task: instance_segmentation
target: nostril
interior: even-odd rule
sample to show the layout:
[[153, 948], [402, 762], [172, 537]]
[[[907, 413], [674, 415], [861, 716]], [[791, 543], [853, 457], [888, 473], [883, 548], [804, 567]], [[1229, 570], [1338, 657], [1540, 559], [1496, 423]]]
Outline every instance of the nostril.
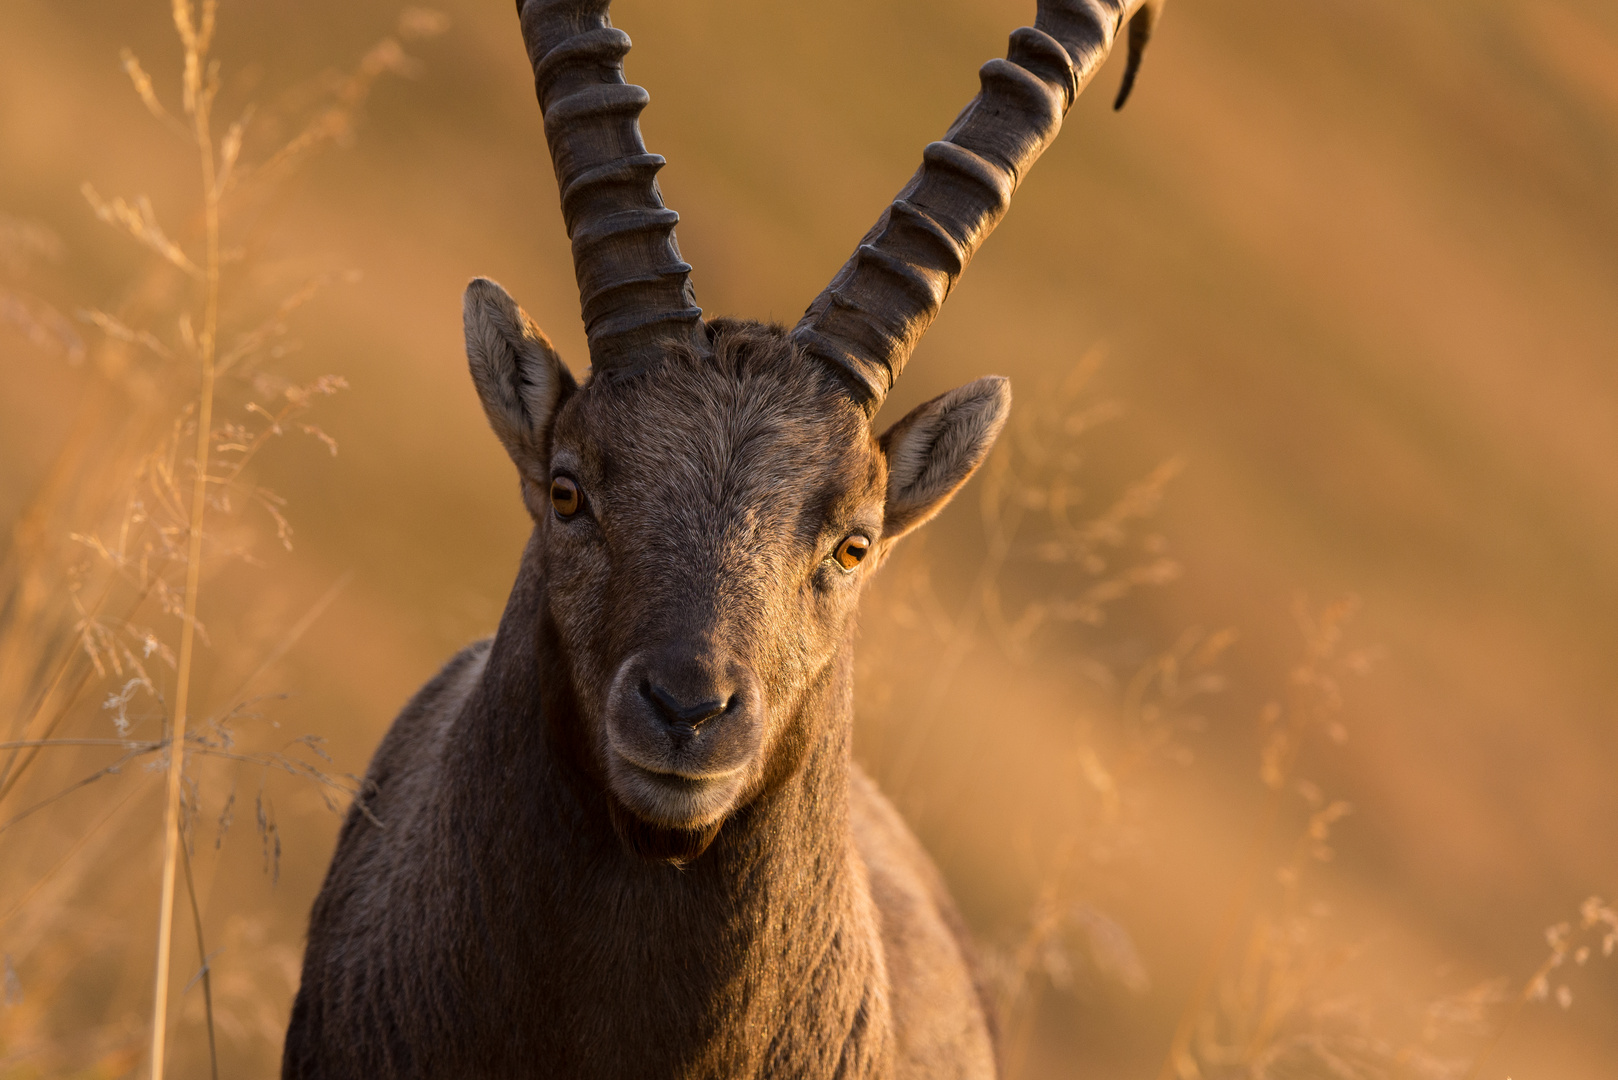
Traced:
[[666, 723], [683, 725], [694, 729], [730, 710], [734, 697], [723, 700], [713, 699], [691, 704], [683, 703], [664, 689], [643, 680], [640, 689], [643, 697]]

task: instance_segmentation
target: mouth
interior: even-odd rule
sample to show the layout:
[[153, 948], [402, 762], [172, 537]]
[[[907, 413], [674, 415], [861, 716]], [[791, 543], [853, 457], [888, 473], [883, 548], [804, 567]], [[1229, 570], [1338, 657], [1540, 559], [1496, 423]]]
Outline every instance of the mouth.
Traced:
[[640, 781], [666, 791], [673, 795], [697, 798], [740, 770], [731, 770], [723, 773], [692, 775], [651, 769], [632, 763], [626, 762]]
[[610, 772], [614, 792], [624, 808], [650, 824], [667, 828], [701, 830], [717, 824], [731, 808], [744, 780], [745, 767], [699, 772], [678, 772], [648, 767], [631, 760], [621, 753], [615, 753]]

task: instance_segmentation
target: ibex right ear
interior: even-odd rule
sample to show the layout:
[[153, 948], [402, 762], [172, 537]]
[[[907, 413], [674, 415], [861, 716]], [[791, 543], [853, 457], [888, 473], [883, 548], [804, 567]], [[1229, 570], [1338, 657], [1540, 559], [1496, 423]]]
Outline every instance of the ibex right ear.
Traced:
[[548, 439], [551, 423], [561, 403], [576, 389], [575, 381], [546, 336], [500, 285], [487, 279], [474, 278], [466, 288], [463, 301], [463, 321], [469, 367], [487, 418], [525, 479], [544, 485], [548, 484]]
[[888, 465], [888, 486], [882, 534], [884, 543], [897, 539], [936, 515], [988, 455], [1009, 414], [1011, 399], [1009, 380], [991, 375], [961, 386], [917, 407], [881, 437], [880, 444]]

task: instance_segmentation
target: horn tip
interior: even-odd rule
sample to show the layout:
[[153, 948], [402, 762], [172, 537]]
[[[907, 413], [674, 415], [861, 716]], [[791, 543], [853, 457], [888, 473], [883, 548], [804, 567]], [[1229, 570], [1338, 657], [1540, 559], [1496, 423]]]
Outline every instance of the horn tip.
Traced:
[[1135, 79], [1136, 65], [1132, 63], [1125, 75], [1112, 107], [1114, 112], [1122, 110], [1130, 97]]
[[1148, 0], [1131, 17], [1128, 28], [1126, 69], [1113, 106], [1114, 111], [1121, 110], [1129, 98], [1134, 87], [1144, 54], [1163, 6], [1163, 0]]

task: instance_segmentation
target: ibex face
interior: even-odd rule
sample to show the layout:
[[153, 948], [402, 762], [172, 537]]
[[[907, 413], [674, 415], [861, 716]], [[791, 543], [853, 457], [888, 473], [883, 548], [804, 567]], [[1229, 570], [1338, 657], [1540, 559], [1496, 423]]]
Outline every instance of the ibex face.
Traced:
[[622, 77], [629, 37], [609, 23], [608, 0], [517, 0], [574, 257], [592, 364], [590, 382], [579, 390], [545, 338], [496, 284], [476, 280], [466, 293], [468, 355], [486, 410], [522, 473], [526, 502], [535, 521], [549, 620], [584, 730], [568, 733], [609, 799], [620, 834], [644, 853], [679, 859], [702, 852], [727, 814], [791, 769], [809, 741], [807, 697], [830, 695], [860, 584], [895, 539], [934, 512], [980, 463], [1003, 422], [1010, 395], [1003, 379], [982, 379], [919, 408], [879, 442], [868, 425], [918, 340], [1128, 18], [1131, 54], [1122, 103], [1161, 0], [1040, 0], [1035, 25], [1013, 33], [1008, 57], [982, 67], [982, 93], [923, 155], [923, 165], [793, 331], [702, 318], [655, 179], [664, 159], [646, 152], [637, 121], [648, 95]]
[[467, 290], [465, 313], [469, 357], [485, 408], [521, 472], [526, 503], [535, 521], [548, 609], [585, 731], [573, 733], [614, 802], [622, 834], [646, 855], [678, 859], [698, 855], [730, 812], [793, 771], [822, 711], [805, 703], [830, 692], [861, 586], [893, 541], [936, 511], [982, 460], [1005, 418], [1010, 395], [1004, 379], [982, 379], [919, 408], [883, 440], [874, 438], [866, 411], [841, 379], [775, 328], [715, 322], [707, 351], [671, 345], [639, 371], [575, 384], [537, 329], [498, 286], [480, 279]]

